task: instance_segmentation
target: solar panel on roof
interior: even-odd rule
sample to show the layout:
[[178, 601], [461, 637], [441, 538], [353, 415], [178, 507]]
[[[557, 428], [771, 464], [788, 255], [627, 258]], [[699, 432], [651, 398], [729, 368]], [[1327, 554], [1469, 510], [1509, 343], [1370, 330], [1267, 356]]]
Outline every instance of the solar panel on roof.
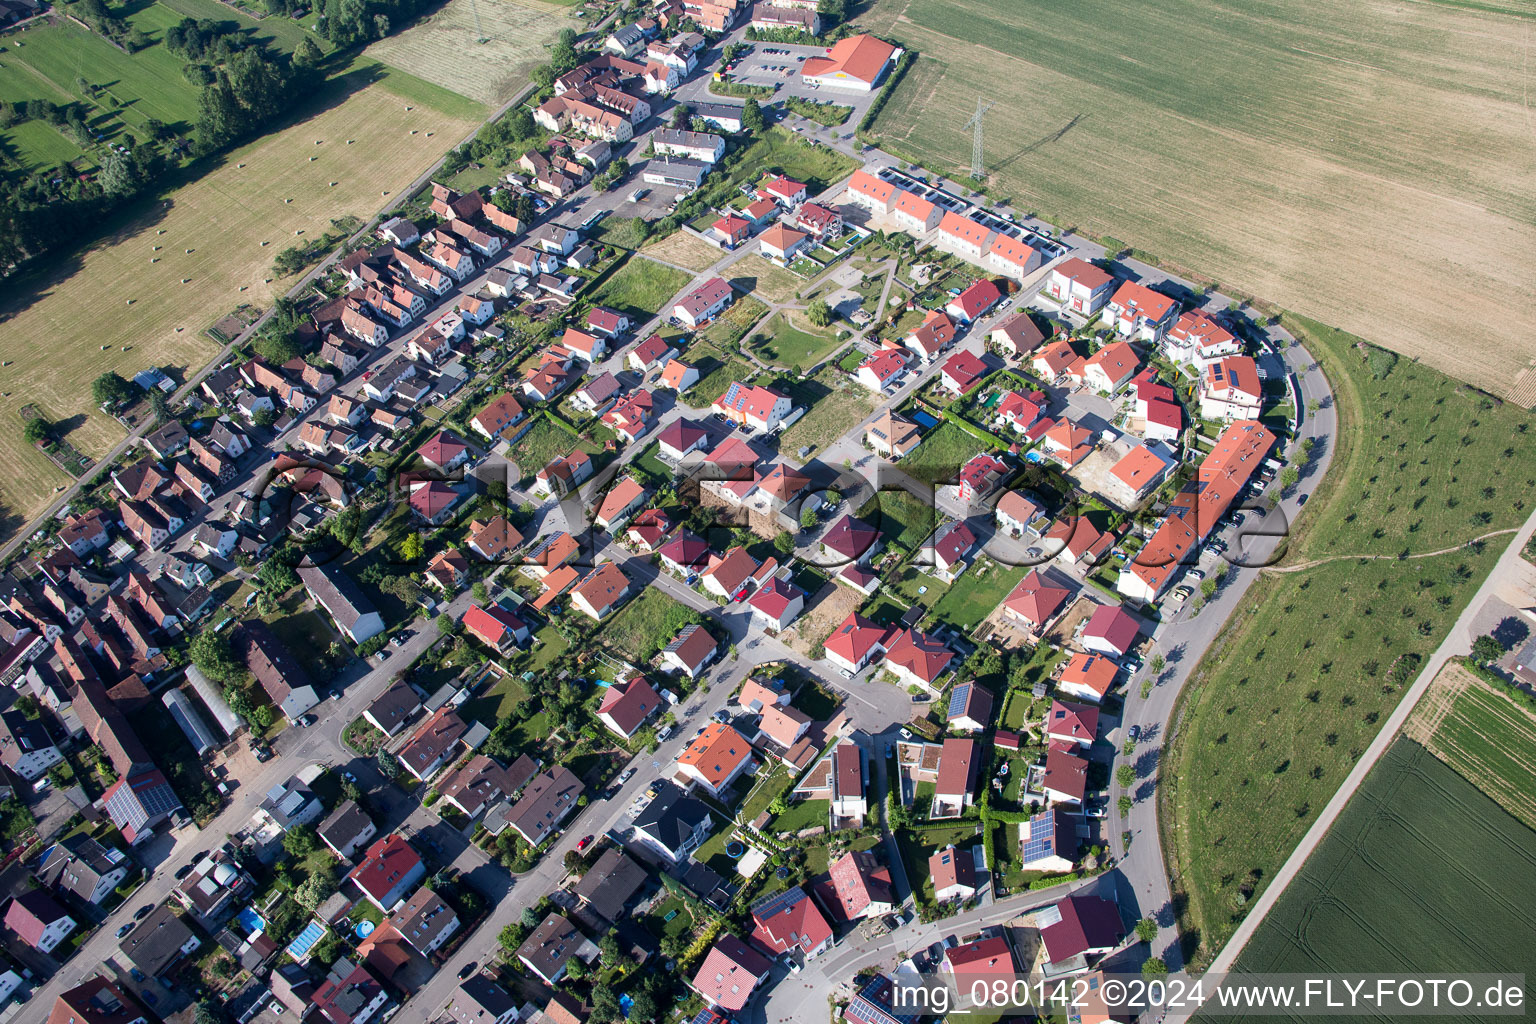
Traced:
[[1027, 824], [1028, 833], [1023, 845], [1023, 863], [1029, 864], [1054, 854], [1054, 814], [1047, 812], [1031, 818]]
[[966, 704], [969, 692], [970, 684], [966, 683], [955, 687], [951, 694], [947, 714], [947, 718], [954, 718], [962, 713]]

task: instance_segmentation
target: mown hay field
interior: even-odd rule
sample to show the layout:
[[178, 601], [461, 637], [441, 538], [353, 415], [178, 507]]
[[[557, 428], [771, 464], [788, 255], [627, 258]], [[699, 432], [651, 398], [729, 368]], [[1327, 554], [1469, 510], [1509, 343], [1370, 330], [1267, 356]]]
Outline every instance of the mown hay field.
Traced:
[[[461, 112], [452, 117], [424, 104], [440, 91], [369, 62], [332, 86], [344, 91], [310, 117], [229, 154], [219, 166], [88, 250], [52, 277], [9, 290], [0, 316], [0, 384], [0, 460], [8, 469], [0, 480], [0, 502], [10, 514], [31, 516], [66, 478], [21, 438], [20, 407], [34, 402], [49, 419], [70, 421], [69, 442], [88, 455], [101, 456], [122, 438], [121, 426], [92, 407], [89, 383], [102, 372], [113, 369], [127, 377], [150, 365], [194, 373], [217, 351], [203, 330], [243, 302], [263, 308], [292, 284], [290, 280], [267, 281], [276, 252], [301, 240], [295, 233], [323, 234], [332, 219], [350, 215], [367, 219], [476, 123]], [[447, 93], [454, 106], [466, 103]]]
[[1462, 664], [1450, 663], [1443, 668], [1405, 726], [1405, 732], [1527, 825], [1536, 829], [1536, 713], [1490, 686]]
[[1478, 394], [1430, 367], [1401, 360], [1378, 379], [1352, 336], [1297, 318], [1287, 318], [1322, 363], [1335, 393], [1340, 425], [1334, 462], [1295, 526], [1283, 568], [1261, 576], [1203, 657], [1181, 693], [1159, 777], [1160, 819], [1165, 856], [1183, 903], [1180, 925], [1197, 964], [1220, 948], [1342, 781], [1508, 543], [1505, 533], [1473, 547], [1456, 546], [1524, 522], [1536, 482], [1536, 448], [1523, 440], [1531, 414]]
[[[370, 45], [365, 54], [493, 108], [502, 105], [528, 83], [531, 68], [548, 60], [548, 48], [560, 31], [567, 27], [580, 31], [582, 26], [563, 5], [532, 0], [451, 0], [415, 25]], [[478, 6], [479, 27], [477, 31], [475, 13]]]
[[[1268, 973], [1373, 972], [1445, 974], [1451, 972], [1528, 972], [1531, 949], [1536, 948], [1536, 919], [1528, 911], [1536, 892], [1536, 836], [1471, 784], [1409, 739], [1399, 739], [1380, 761], [1240, 956], [1234, 971]], [[1473, 1014], [1453, 1016], [1459, 1022], [1502, 1018]], [[1220, 1017], [1221, 1021], [1278, 1019], [1274, 1016]]]
[[962, 127], [981, 96], [996, 103], [986, 118], [986, 166], [999, 193], [1060, 223], [1121, 241], [1232, 287], [1339, 326], [1528, 406], [1536, 402], [1536, 335], [1526, 328], [1536, 313], [1536, 163], [1530, 160], [1528, 4], [1323, 4], [1283, 0], [1261, 5], [1095, 0], [1063, 5], [1039, 0], [878, 0], [859, 22], [922, 53], [878, 119], [875, 134], [895, 151], [946, 173], [969, 168], [971, 134]]

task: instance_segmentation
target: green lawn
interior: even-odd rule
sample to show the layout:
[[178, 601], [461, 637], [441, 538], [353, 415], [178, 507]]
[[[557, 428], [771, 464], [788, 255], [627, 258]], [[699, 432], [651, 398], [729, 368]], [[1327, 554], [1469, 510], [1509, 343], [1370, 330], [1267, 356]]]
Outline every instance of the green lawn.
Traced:
[[978, 827], [973, 823], [960, 825], [942, 825], [929, 828], [898, 828], [895, 833], [909, 881], [915, 885], [920, 885], [924, 897], [931, 902], [934, 897], [934, 889], [928, 867], [928, 860], [934, 852], [951, 844], [956, 845], [957, 851], [966, 850], [978, 837]]
[[932, 505], [905, 490], [894, 489], [881, 491], [858, 511], [857, 517], [877, 527], [888, 545], [906, 552], [915, 552], [937, 525], [937, 514]]
[[625, 312], [634, 320], [642, 322], [661, 312], [673, 296], [689, 283], [689, 275], [682, 270], [639, 256], [631, 255], [588, 296], [594, 304], [606, 306]]
[[528, 694], [520, 679], [514, 674], [501, 677], [490, 687], [466, 702], [462, 709], [463, 716], [482, 722], [492, 727], [499, 721], [509, 716], [515, 707], [528, 699]]
[[776, 797], [787, 793], [795, 781], [794, 775], [781, 765], [777, 765], [770, 771], [761, 773], [755, 781], [754, 787], [741, 806], [739, 812], [740, 820], [750, 823], [766, 810]]
[[658, 938], [683, 935], [691, 931], [694, 922], [685, 902], [680, 898], [673, 896], [658, 903], [643, 919], [646, 928]]
[[321, 685], [331, 674], [325, 655], [329, 647], [337, 638], [321, 615], [315, 611], [302, 609], [305, 593], [301, 588], [295, 590], [280, 602], [278, 611], [263, 618], [270, 629], [306, 670], [317, 685]]
[[579, 447], [593, 455], [597, 454], [600, 446], [586, 442], [546, 419], [541, 418], [511, 447], [510, 456], [530, 481], [533, 476], [557, 457], [564, 456]]
[[809, 681], [802, 684], [795, 694], [792, 702], [795, 707], [811, 717], [813, 721], [821, 722], [829, 720], [836, 711], [839, 702], [835, 696], [815, 681]]
[[789, 805], [785, 813], [774, 818], [769, 827], [772, 832], [794, 832], [827, 824], [830, 805], [829, 800], [802, 800]]
[[934, 616], [967, 631], [971, 630], [990, 614], [1026, 573], [1026, 567], [1012, 567], [992, 562], [990, 568], [976, 564], [945, 590], [933, 607]]
[[700, 372], [700, 380], [685, 393], [685, 401], [696, 407], [707, 407], [722, 394], [733, 381], [748, 381], [753, 379], [757, 372], [753, 366], [738, 356], [728, 354], [710, 345], [697, 343], [684, 354], [684, 360]]
[[809, 369], [833, 353], [840, 343], [834, 329], [818, 329], [806, 322], [800, 327], [795, 326], [786, 312], [775, 315], [757, 330], [749, 343], [751, 349], [759, 358], [784, 368], [797, 367]]
[[[1536, 920], [1528, 911], [1536, 892], [1530, 865], [1536, 834], [1411, 740], [1399, 738], [1383, 757], [1259, 928], [1235, 964], [1234, 971], [1270, 973], [1357, 972], [1431, 973], [1525, 971], [1536, 942]], [[1253, 879], [1245, 876], [1240, 882], [1251, 889]]]
[[735, 874], [737, 860], [726, 854], [726, 846], [735, 830], [731, 825], [725, 825], [703, 842], [693, 854], [693, 860], [706, 866], [727, 880], [731, 879]]
[[600, 641], [603, 646], [617, 656], [635, 663], [648, 662], [651, 656], [672, 639], [676, 629], [669, 629], [669, 616], [688, 610], [658, 589], [647, 588], [606, 621], [601, 628]]
[[962, 466], [974, 456], [990, 449], [987, 445], [955, 424], [945, 421], [924, 435], [918, 447], [902, 459], [901, 468], [910, 475], [933, 485], [938, 485], [955, 478]]
[[[1301, 571], [1263, 576], [1244, 597], [1247, 614], [1228, 624], [1181, 694], [1178, 729], [1169, 748], [1160, 816], [1171, 873], [1182, 879], [1185, 911], [1181, 923], [1198, 964], [1227, 938], [1244, 913], [1232, 901], [1247, 877], [1265, 886], [1398, 701], [1421, 660], [1433, 650], [1498, 556], [1503, 538], [1485, 546], [1422, 559], [1337, 560]], [[1298, 562], [1334, 554], [1427, 552], [1522, 522], [1536, 477], [1536, 446], [1522, 441], [1531, 419], [1522, 409], [1492, 401], [1427, 367], [1403, 360], [1377, 379], [1351, 336], [1288, 316], [1290, 329], [1303, 331], [1334, 387], [1341, 419], [1340, 444], [1328, 480], [1301, 484], [1313, 494], [1286, 557]]]

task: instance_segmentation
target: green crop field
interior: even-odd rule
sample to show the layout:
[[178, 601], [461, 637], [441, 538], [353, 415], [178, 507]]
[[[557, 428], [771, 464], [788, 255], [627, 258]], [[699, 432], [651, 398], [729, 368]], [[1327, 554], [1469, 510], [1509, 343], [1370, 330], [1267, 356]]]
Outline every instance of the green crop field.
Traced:
[[1279, 0], [1262, 5], [1090, 0], [1064, 5], [1043, 0], [877, 0], [858, 21], [922, 54], [877, 118], [874, 135], [884, 146], [942, 172], [968, 171], [972, 135], [964, 126], [980, 95], [995, 103], [986, 121], [985, 164], [993, 187], [1022, 207], [1098, 236], [1111, 236], [1236, 288], [1353, 331], [1491, 390], [1536, 402], [1536, 373], [1523, 373], [1536, 355], [1536, 337], [1519, 317], [1489, 315], [1485, 297], [1525, 294], [1536, 273], [1529, 226], [1536, 221], [1536, 162], [1531, 161], [1526, 36], [1532, 29], [1530, 4], [1445, 2], [1392, 7]]
[[1463, 665], [1452, 663], [1443, 668], [1404, 728], [1407, 733], [1527, 825], [1536, 829], [1536, 715], [1530, 707], [1495, 689]]
[[[1536, 948], [1536, 918], [1528, 912], [1536, 892], [1536, 833], [1512, 818], [1471, 784], [1410, 740], [1399, 739], [1380, 761], [1248, 944], [1234, 968], [1238, 972], [1282, 973], [1349, 972], [1435, 973], [1464, 972], [1529, 972], [1530, 951]], [[1494, 1015], [1455, 1015], [1456, 1021], [1501, 1020]], [[1204, 1019], [1271, 1021], [1277, 1016], [1225, 1017]]]
[[672, 298], [687, 285], [690, 279], [687, 273], [662, 263], [639, 256], [630, 256], [624, 264], [607, 278], [590, 297], [593, 304], [608, 306], [625, 312], [638, 323], [643, 323], [661, 311]]
[[1181, 695], [1160, 788], [1164, 851], [1186, 900], [1181, 925], [1196, 962], [1217, 950], [1246, 911], [1233, 898], [1251, 879], [1256, 890], [1265, 886], [1379, 729], [1423, 659], [1434, 649], [1508, 542], [1507, 534], [1470, 548], [1453, 546], [1523, 522], [1536, 481], [1536, 447], [1522, 440], [1532, 419], [1525, 411], [1479, 394], [1426, 366], [1402, 360], [1378, 378], [1351, 336], [1288, 316], [1328, 374], [1336, 395], [1341, 424], [1335, 462], [1296, 527], [1283, 565], [1295, 570], [1265, 573], [1243, 599], [1244, 614], [1230, 621], [1195, 670]]

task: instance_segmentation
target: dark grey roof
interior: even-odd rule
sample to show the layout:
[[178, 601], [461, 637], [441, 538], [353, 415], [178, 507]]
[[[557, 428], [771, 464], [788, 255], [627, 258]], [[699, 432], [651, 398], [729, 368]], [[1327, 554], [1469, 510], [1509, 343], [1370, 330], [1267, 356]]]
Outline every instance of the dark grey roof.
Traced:
[[162, 903], [120, 942], [120, 950], [137, 968], [150, 977], [157, 977], [181, 958], [181, 949], [194, 935], [176, 912]]
[[422, 702], [414, 689], [403, 680], [397, 680], [382, 694], [369, 705], [367, 711], [372, 718], [392, 734], [396, 726], [403, 724], [407, 718], [421, 708]]
[[621, 917], [625, 905], [643, 885], [647, 877], [646, 870], [618, 849], [609, 847], [586, 872], [574, 888], [575, 893], [610, 921]]
[[680, 851], [685, 840], [690, 837], [700, 823], [710, 819], [709, 809], [700, 801], [684, 794], [682, 790], [669, 783], [662, 783], [656, 796], [635, 819], [635, 827], [643, 830], [676, 854]]
[[305, 586], [316, 600], [320, 602], [338, 623], [349, 630], [364, 616], [376, 611], [372, 603], [345, 571], [330, 565], [300, 567], [297, 572]]
[[484, 974], [476, 974], [460, 984], [453, 996], [448, 1009], [449, 1017], [460, 1024], [482, 1024], [495, 1020], [516, 1007], [516, 1003], [508, 993]]

